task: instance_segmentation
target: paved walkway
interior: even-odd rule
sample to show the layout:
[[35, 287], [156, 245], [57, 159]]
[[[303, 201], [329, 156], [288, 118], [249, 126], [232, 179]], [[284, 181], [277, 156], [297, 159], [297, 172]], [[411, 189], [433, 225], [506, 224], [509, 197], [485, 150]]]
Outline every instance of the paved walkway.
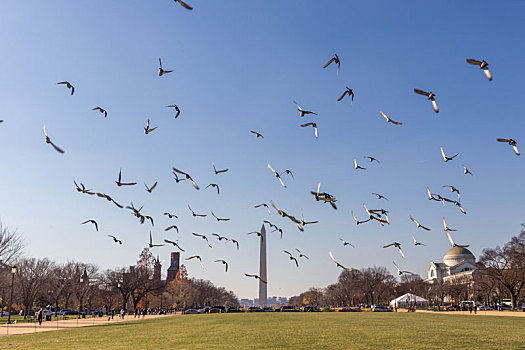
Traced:
[[38, 322], [34, 322], [28, 323], [28, 322], [12, 324], [9, 325], [5, 324], [0, 325], [0, 336], [3, 336], [19, 334], [26, 334], [40, 332], [52, 331], [56, 330], [99, 325], [106, 325], [125, 322], [138, 322], [146, 319], [150, 319], [173, 316], [173, 314], [168, 315], [147, 315], [144, 317], [134, 317], [134, 315], [126, 315], [123, 319], [117, 316], [112, 319], [108, 316], [100, 317], [94, 317], [88, 316], [85, 318], [78, 319], [73, 316], [69, 316], [70, 318], [66, 320], [62, 320], [60, 316], [59, 316], [57, 321], [53, 315], [52, 321], [42, 322], [42, 325], [38, 325]]
[[499, 311], [495, 310], [483, 311], [477, 311], [477, 313], [466, 311], [441, 311], [437, 312], [425, 310], [416, 310], [417, 313], [423, 312], [424, 313], [440, 314], [453, 315], [465, 315], [480, 316], [478, 315], [485, 316], [497, 316], [520, 317], [525, 317], [525, 312], [517, 311]]

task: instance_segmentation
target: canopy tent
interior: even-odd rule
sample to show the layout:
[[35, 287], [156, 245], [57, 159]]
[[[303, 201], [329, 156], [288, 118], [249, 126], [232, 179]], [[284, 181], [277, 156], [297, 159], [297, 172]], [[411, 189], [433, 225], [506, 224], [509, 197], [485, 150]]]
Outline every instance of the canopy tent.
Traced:
[[426, 306], [430, 305], [428, 300], [418, 296], [410, 293], [407, 293], [395, 299], [394, 299], [390, 302], [390, 306], [395, 307], [399, 307], [404, 308], [410, 305], [413, 306]]

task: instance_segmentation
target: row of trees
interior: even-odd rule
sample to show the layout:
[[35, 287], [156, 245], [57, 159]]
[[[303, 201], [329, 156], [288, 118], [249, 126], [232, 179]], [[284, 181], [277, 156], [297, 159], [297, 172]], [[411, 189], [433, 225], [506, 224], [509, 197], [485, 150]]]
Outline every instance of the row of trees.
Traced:
[[[0, 225], [0, 310], [8, 310], [11, 291], [13, 288], [13, 306], [15, 311], [23, 309], [26, 316], [41, 307], [58, 309], [69, 308], [82, 310], [89, 309], [101, 309], [105, 306], [108, 310], [117, 309], [135, 310], [146, 308], [173, 307], [179, 309], [217, 305], [238, 306], [238, 300], [234, 293], [205, 280], [188, 278], [185, 266], [181, 265], [175, 280], [170, 282], [153, 277], [155, 259], [147, 247], [142, 251], [136, 264], [127, 268], [119, 268], [102, 271], [94, 264], [78, 262], [57, 263], [45, 258], [22, 258], [23, 240], [19, 234]], [[11, 266], [16, 266], [16, 274], [12, 274]]]
[[435, 280], [433, 284], [424, 282], [420, 276], [402, 274], [399, 282], [385, 267], [378, 267], [364, 268], [360, 270], [344, 271], [340, 274], [336, 283], [330, 285], [323, 289], [312, 288], [290, 299], [289, 303], [293, 305], [334, 306], [352, 306], [364, 304], [384, 304], [408, 292], [424, 297], [433, 303], [440, 304], [447, 302], [453, 302], [458, 303], [463, 300], [475, 300], [481, 303], [489, 304], [499, 302], [503, 299], [511, 299], [513, 307], [516, 307], [519, 301], [525, 299], [524, 291], [525, 281], [525, 223], [521, 232], [502, 247], [484, 249], [477, 264], [479, 268], [470, 275], [466, 275], [446, 280]]

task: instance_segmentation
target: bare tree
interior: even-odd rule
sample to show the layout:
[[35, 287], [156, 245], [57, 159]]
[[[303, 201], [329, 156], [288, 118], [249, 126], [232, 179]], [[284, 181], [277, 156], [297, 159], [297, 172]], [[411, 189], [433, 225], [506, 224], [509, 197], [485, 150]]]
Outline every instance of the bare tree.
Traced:
[[303, 296], [302, 304], [317, 307], [321, 304], [323, 293], [321, 289], [312, 287], [307, 291], [303, 293], [302, 298]]
[[367, 268], [362, 270], [362, 286], [364, 290], [366, 297], [370, 296], [370, 304], [374, 304], [375, 301], [380, 302], [384, 293], [389, 290], [393, 286], [395, 282], [395, 278], [391, 275], [385, 267], [379, 267], [375, 266], [372, 268]]
[[345, 306], [349, 299], [348, 298], [344, 286], [340, 283], [335, 283], [328, 286], [324, 289], [323, 298], [323, 305], [328, 306]]
[[53, 265], [51, 261], [46, 258], [42, 259], [29, 258], [25, 258], [17, 261], [17, 269], [16, 280], [18, 289], [20, 292], [20, 297], [25, 309], [24, 318], [32, 311], [34, 299], [40, 291], [41, 292], [43, 286], [45, 286], [48, 281], [50, 271]]
[[122, 309], [127, 309], [127, 305], [130, 298], [132, 292], [135, 287], [133, 280], [130, 275], [130, 269], [123, 269], [106, 270], [103, 277], [105, 282], [109, 287], [111, 292], [113, 289], [118, 291], [121, 297], [122, 304], [121, 305]]
[[338, 278], [338, 283], [340, 287], [336, 289], [339, 294], [338, 298], [341, 302], [340, 306], [357, 305], [357, 300], [359, 295], [365, 295], [363, 280], [363, 275], [362, 271], [356, 270], [350, 271], [342, 271]]
[[495, 249], [488, 248], [484, 249], [479, 260], [484, 266], [482, 273], [491, 278], [499, 282], [503, 288], [507, 291], [511, 298], [513, 308], [516, 308], [517, 298], [525, 284], [525, 230], [522, 229], [521, 234], [513, 238], [501, 248], [498, 245]]
[[444, 284], [444, 290], [447, 295], [451, 297], [452, 300], [458, 304], [463, 300], [469, 300], [469, 288], [472, 283], [472, 279], [468, 276], [459, 276], [454, 278], [448, 279]]
[[21, 256], [22, 251], [24, 247], [24, 243], [22, 238], [20, 234], [15, 230], [11, 230], [5, 226], [0, 222], [0, 262], [7, 264], [12, 264], [15, 260]]

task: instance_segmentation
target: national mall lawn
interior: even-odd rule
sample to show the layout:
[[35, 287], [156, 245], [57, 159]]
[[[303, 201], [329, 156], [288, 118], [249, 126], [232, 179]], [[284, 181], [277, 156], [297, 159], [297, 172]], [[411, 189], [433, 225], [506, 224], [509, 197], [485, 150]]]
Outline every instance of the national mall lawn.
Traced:
[[26, 335], [1, 336], [0, 343], [1, 349], [150, 349], [334, 349], [517, 349], [525, 346], [525, 317], [508, 317], [435, 314], [431, 313], [373, 313], [369, 312], [349, 313], [324, 313], [262, 313], [183, 315], [133, 322], [46, 332]]

